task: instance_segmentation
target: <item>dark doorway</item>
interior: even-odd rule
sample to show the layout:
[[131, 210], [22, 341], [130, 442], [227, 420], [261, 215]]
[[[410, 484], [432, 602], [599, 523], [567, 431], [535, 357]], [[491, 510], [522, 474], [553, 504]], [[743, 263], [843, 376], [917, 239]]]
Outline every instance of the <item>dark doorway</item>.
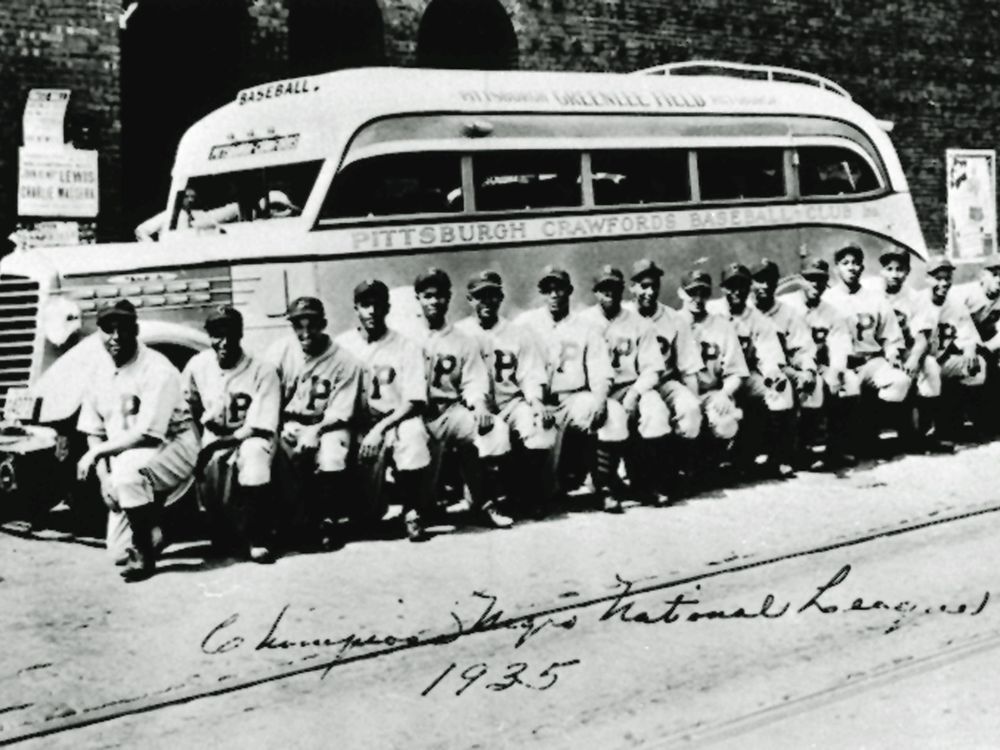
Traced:
[[516, 36], [508, 14], [496, 0], [433, 0], [426, 9], [419, 27], [417, 49], [417, 64], [422, 67], [480, 69], [493, 70], [517, 68], [518, 64], [518, 48]]
[[170, 172], [180, 137], [198, 119], [231, 99], [240, 87], [240, 72], [244, 59], [249, 21], [244, 0], [142, 0], [128, 18], [126, 27], [121, 33], [121, 96], [123, 191], [123, 215], [130, 228], [165, 207], [170, 179]]
[[290, 68], [293, 75], [300, 76], [346, 68], [379, 65], [385, 63], [384, 28], [382, 15], [376, 0], [289, 0], [288, 35]]

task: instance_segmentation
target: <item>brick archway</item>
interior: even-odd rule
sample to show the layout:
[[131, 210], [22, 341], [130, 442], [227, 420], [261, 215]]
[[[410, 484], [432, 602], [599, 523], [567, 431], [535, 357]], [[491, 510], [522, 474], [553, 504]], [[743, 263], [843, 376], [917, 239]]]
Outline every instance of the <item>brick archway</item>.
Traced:
[[241, 85], [241, 72], [247, 51], [250, 21], [244, 0], [142, 0], [130, 15], [120, 35], [123, 192], [123, 216], [130, 227], [165, 207], [170, 178], [170, 171], [180, 137], [194, 122], [232, 98]]
[[288, 0], [288, 37], [290, 70], [293, 75], [305, 75], [346, 68], [385, 64], [384, 20], [377, 0]]
[[509, 69], [518, 67], [518, 41], [508, 12], [498, 0], [431, 0], [424, 11], [418, 31], [417, 50], [417, 65], [424, 67], [486, 69]]

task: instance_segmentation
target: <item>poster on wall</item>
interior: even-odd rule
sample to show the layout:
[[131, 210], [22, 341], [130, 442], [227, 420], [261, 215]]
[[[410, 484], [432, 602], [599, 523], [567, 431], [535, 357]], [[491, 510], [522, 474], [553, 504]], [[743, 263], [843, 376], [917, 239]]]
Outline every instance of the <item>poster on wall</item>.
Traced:
[[28, 94], [23, 115], [23, 129], [24, 145], [29, 148], [42, 149], [62, 149], [64, 142], [64, 122], [71, 92], [67, 89], [31, 89]]
[[89, 218], [97, 216], [99, 208], [98, 171], [98, 151], [65, 147], [58, 151], [39, 151], [21, 147], [19, 156], [18, 209], [19, 216]]
[[956, 262], [974, 262], [997, 254], [996, 187], [996, 150], [947, 149], [946, 153], [947, 175], [948, 245], [949, 256]]

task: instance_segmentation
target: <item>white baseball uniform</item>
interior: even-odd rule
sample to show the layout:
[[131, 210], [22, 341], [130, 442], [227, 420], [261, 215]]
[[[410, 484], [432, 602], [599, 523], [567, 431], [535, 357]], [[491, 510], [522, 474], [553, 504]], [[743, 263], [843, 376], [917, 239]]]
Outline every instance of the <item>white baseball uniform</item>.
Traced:
[[852, 340], [845, 321], [835, 308], [821, 297], [811, 306], [803, 293], [797, 293], [787, 299], [787, 303], [799, 311], [810, 331], [815, 347], [816, 362], [820, 376], [811, 392], [803, 396], [802, 403], [803, 408], [816, 409], [823, 407], [825, 393], [824, 382], [831, 393], [839, 394], [841, 385], [837, 378], [837, 373], [846, 373], [848, 357], [852, 350]]

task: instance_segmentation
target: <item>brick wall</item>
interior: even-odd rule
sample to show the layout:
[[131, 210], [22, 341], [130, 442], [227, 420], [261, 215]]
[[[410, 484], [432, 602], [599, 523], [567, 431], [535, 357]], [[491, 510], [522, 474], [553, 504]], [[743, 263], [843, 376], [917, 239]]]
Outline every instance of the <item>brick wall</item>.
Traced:
[[[696, 58], [714, 58], [797, 67], [827, 76], [844, 85], [861, 105], [896, 124], [893, 136], [910, 182], [928, 243], [938, 247], [944, 242], [944, 150], [948, 147], [997, 148], [1000, 128], [1000, 43], [1000, 5], [973, 0], [897, 0], [888, 4], [855, 0], [703, 0], [697, 3], [660, 0], [501, 0], [517, 36], [520, 68], [625, 71], [659, 63]], [[0, 238], [15, 221], [16, 147], [20, 140], [20, 116], [26, 92], [30, 87], [66, 87], [74, 89], [67, 130], [78, 146], [100, 149], [102, 213], [97, 228], [102, 240], [125, 232], [120, 211], [120, 138], [118, 88], [118, 0], [4, 0], [0, 5], [0, 159]], [[251, 21], [239, 86], [279, 77], [288, 72], [287, 5], [293, 0], [245, 0]], [[418, 29], [428, 0], [371, 0], [380, 6], [385, 26], [385, 54], [390, 64], [410, 65], [416, 60]]]

